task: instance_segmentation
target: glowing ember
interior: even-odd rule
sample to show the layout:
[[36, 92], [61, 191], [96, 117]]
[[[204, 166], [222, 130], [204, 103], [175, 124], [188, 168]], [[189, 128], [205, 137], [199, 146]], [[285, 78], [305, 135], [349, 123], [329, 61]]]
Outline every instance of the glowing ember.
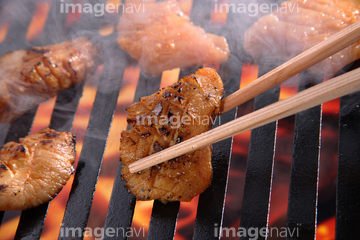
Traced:
[[0, 43], [4, 41], [6, 37], [7, 32], [9, 27], [9, 22], [4, 22], [6, 23], [2, 23], [0, 27]]
[[[69, 26], [75, 23], [79, 20], [80, 20], [82, 14], [78, 11], [79, 9], [80, 8], [75, 8], [75, 11], [70, 11], [67, 16], [66, 22], [66, 26]], [[74, 0], [73, 2], [74, 4], [79, 3], [80, 3], [82, 2], [78, 0]]]
[[318, 240], [324, 240], [335, 239], [335, 217], [334, 217], [327, 220], [320, 224], [319, 225], [317, 229], [316, 238]]
[[37, 4], [33, 18], [30, 23], [26, 37], [26, 40], [31, 41], [33, 40], [42, 33], [43, 28], [45, 25], [47, 18], [47, 17], [51, 4], [49, 1], [45, 2], [41, 1]]
[[211, 23], [221, 25], [226, 23], [227, 17], [227, 12], [220, 6], [225, 6], [229, 4], [229, 0], [222, 0], [218, 1], [214, 1], [213, 4], [213, 11], [211, 17]]
[[[102, 167], [94, 196], [93, 203], [88, 223], [88, 228], [103, 227], [115, 177], [117, 166], [119, 162], [119, 146], [120, 132], [127, 127], [125, 107], [132, 103], [140, 72], [139, 67], [132, 66], [127, 68], [124, 74], [122, 86], [110, 131]], [[225, 205], [224, 226], [237, 228], [240, 223], [243, 190], [250, 136], [250, 131], [234, 137], [234, 142], [232, 150], [232, 160], [229, 175], [229, 182]], [[323, 104], [324, 119], [322, 133], [322, 143], [320, 179], [319, 185], [320, 191], [319, 200], [323, 190], [336, 178], [336, 151], [338, 135], [336, 127], [339, 109], [339, 100], [336, 100]], [[75, 118], [72, 131], [77, 137], [77, 156], [76, 165], [81, 152], [86, 131], [96, 94], [97, 82], [86, 83]], [[73, 175], [61, 192], [50, 204], [41, 239], [51, 239], [58, 235], [73, 180]], [[271, 202], [269, 221], [270, 226], [282, 221], [286, 218], [289, 172], [284, 171], [275, 176]], [[198, 198], [194, 198], [190, 203], [181, 203], [179, 217], [177, 223], [175, 239], [179, 240], [192, 238], [192, 233], [197, 210]], [[27, 41], [33, 40], [40, 35], [45, 24], [50, 7], [50, 1], [40, 1], [37, 5], [26, 36]], [[39, 105], [31, 132], [35, 132], [49, 125], [52, 112], [56, 99], [55, 97]], [[147, 202], [137, 202], [133, 219], [133, 226], [144, 227], [147, 231], [153, 204], [152, 200]], [[293, 134], [293, 119], [279, 120], [278, 143], [292, 142]], [[316, 239], [334, 239], [335, 233], [335, 217], [318, 224]], [[13, 239], [19, 220], [19, 215], [2, 223], [0, 227], [0, 235], [2, 239]], [[244, 63], [241, 79], [241, 88], [257, 78], [258, 72], [258, 66]], [[282, 147], [277, 145], [275, 165], [281, 163], [289, 167], [291, 162], [291, 148]], [[178, 80], [180, 68], [164, 72], [161, 81], [161, 87], [168, 86]], [[212, 11], [211, 24], [225, 24], [227, 17], [226, 13]], [[279, 99], [284, 99], [296, 93], [298, 88], [282, 85]], [[5, 41], [10, 22], [5, 21], [0, 24], [0, 42]], [[191, 13], [192, 0], [178, 0], [186, 15]], [[70, 25], [81, 19], [81, 14], [77, 12], [68, 14], [66, 25]], [[114, 25], [108, 25], [99, 30], [99, 34], [103, 36], [111, 34], [114, 30]], [[252, 111], [252, 102], [239, 107], [239, 116]], [[107, 0], [107, 4], [119, 4], [122, 0]], [[219, 0], [216, 4], [229, 3], [229, 0]], [[97, 76], [101, 75], [102, 67], [98, 67]], [[80, 2], [75, 0], [74, 3]]]

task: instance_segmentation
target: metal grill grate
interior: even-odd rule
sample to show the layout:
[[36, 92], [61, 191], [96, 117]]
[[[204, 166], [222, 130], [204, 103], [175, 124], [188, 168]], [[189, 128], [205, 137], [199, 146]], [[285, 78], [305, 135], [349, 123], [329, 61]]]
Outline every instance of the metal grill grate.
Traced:
[[[117, 100], [125, 69], [130, 64], [126, 55], [114, 41], [116, 34], [101, 38], [106, 44], [109, 58], [105, 59], [102, 73], [74, 180], [62, 223], [62, 227], [79, 227], [84, 229], [87, 225], [95, 189]], [[287, 224], [289, 228], [298, 227], [300, 235], [297, 239], [313, 239], [316, 231], [319, 168], [320, 160], [322, 108], [319, 106], [296, 115], [287, 218]], [[356, 93], [341, 99], [341, 109], [351, 103], [354, 108], [340, 111], [336, 213], [336, 239], [353, 239], [360, 224], [360, 190], [359, 185], [360, 159], [360, 107], [353, 102], [359, 102], [360, 94]], [[275, 150], [277, 135], [277, 122], [252, 130], [246, 173], [243, 207], [240, 226], [245, 228], [256, 227], [260, 228], [268, 226], [270, 201], [272, 186]], [[220, 238], [214, 236], [214, 226], [222, 226], [232, 143], [232, 137], [213, 145], [213, 161], [214, 173], [212, 186], [200, 195], [193, 237], [195, 239], [207, 239]], [[59, 14], [59, 1], [53, 1], [43, 33], [37, 40], [41, 44], [53, 44], [54, 38], [62, 42], [69, 35], [78, 31], [96, 29], [107, 21], [116, 22], [116, 18], [96, 21], [87, 15], [83, 15], [79, 22], [73, 26], [65, 27], [66, 14]], [[112, 194], [104, 227], [131, 227], [136, 202], [134, 197], [125, 190], [120, 174], [121, 164], [119, 164]], [[174, 237], [180, 204], [177, 202], [166, 204], [154, 201], [148, 235], [148, 239], [170, 239]], [[62, 92], [57, 98], [49, 127], [59, 131], [71, 131], [73, 122], [83, 90], [83, 85]], [[12, 16], [7, 38], [0, 46], [0, 53], [27, 47], [29, 43], [25, 40], [25, 34], [35, 8], [34, 1], [19, 1], [12, 3], [26, 8], [29, 13], [19, 17]], [[48, 207], [47, 203], [38, 207], [22, 212], [15, 239], [39, 239], [41, 234]], [[220, 66], [219, 73], [223, 78], [227, 96], [239, 88], [243, 61], [234, 53], [229, 60]], [[36, 107], [11, 124], [2, 138], [7, 142], [26, 136], [30, 131], [37, 108]], [[212, 8], [212, 1], [193, 1], [191, 20], [196, 24], [202, 26], [209, 32], [220, 30], [209, 25]], [[219, 32], [226, 37], [231, 49], [236, 49], [241, 45], [240, 38], [251, 22], [241, 24], [235, 33], [231, 28], [238, 20], [236, 14], [228, 13], [227, 22]], [[161, 77], [148, 77], [141, 71], [134, 99], [154, 93], [159, 89]], [[255, 98], [255, 110], [279, 100], [280, 87], [275, 88]], [[300, 74], [300, 81], [314, 82], [323, 76], [314, 76], [305, 72]], [[236, 118], [237, 110], [235, 109], [220, 117], [223, 124]], [[180, 77], [193, 72], [197, 68], [181, 69]], [[270, 71], [259, 66], [260, 75]], [[0, 221], [4, 218], [1, 211]], [[214, 127], [220, 124], [218, 119]], [[115, 58], [117, 65], [112, 63]], [[110, 92], [108, 86], [112, 86]]]

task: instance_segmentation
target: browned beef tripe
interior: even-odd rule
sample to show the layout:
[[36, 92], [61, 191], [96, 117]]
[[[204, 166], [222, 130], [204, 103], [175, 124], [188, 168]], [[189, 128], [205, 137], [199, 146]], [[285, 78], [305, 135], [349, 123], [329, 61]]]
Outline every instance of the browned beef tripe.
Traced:
[[127, 120], [132, 129], [121, 132], [120, 159], [123, 164], [122, 171], [122, 178], [126, 183], [128, 190], [135, 195], [137, 199], [142, 200], [158, 199], [164, 203], [171, 201], [190, 201], [194, 197], [201, 193], [211, 184], [212, 174], [211, 158], [212, 146], [207, 146], [137, 173], [131, 174], [127, 166], [135, 161], [186, 140], [210, 129], [213, 121], [218, 114], [224, 91], [222, 80], [213, 68], [200, 68], [194, 74], [184, 77], [173, 85], [162, 89], [150, 96], [144, 97], [127, 108], [128, 114]]

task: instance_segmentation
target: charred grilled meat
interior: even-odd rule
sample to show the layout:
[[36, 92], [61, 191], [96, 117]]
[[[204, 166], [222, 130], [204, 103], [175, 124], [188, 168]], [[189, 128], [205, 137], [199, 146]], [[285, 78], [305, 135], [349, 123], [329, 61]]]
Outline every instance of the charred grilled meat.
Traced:
[[121, 17], [118, 26], [118, 42], [122, 49], [128, 52], [130, 56], [137, 60], [146, 73], [152, 75], [156, 75], [166, 70], [182, 67], [197, 65], [220, 63], [226, 61], [231, 53], [225, 38], [217, 35], [207, 33], [201, 28], [193, 24], [186, 15], [182, 12], [178, 2], [173, 0], [158, 3], [133, 0], [130, 2], [140, 10], [135, 13], [124, 13]]
[[[360, 6], [359, 2], [348, 0], [292, 0], [283, 3], [281, 7], [272, 13], [261, 18], [251, 27], [245, 32], [245, 42], [244, 47], [253, 57], [257, 58], [269, 56], [274, 56], [283, 60], [287, 60], [297, 55], [350, 25], [360, 20]], [[337, 72], [346, 65], [360, 58], [360, 41], [350, 46], [319, 63], [310, 68], [313, 72], [325, 74], [328, 78]]]
[[11, 142], [4, 145], [0, 152], [0, 211], [11, 210], [22, 210], [37, 206], [50, 200], [59, 192], [66, 183], [73, 171], [72, 165], [74, 162], [76, 154], [75, 147], [75, 137], [71, 133], [63, 132], [58, 132], [47, 128], [36, 133], [20, 139], [19, 143]]
[[71, 41], [49, 46], [42, 47], [38, 47], [10, 52], [3, 55], [0, 59], [0, 123], [5, 123], [10, 122], [30, 109], [45, 100], [56, 95], [61, 91], [69, 88], [84, 80], [87, 72], [95, 69], [96, 62], [97, 50], [89, 40], [85, 38], [78, 38]]
[[224, 92], [222, 81], [214, 69], [208, 68], [201, 68], [194, 74], [184, 77], [172, 86], [162, 89], [153, 95], [141, 98], [139, 102], [134, 103], [127, 108], [128, 114], [127, 120], [132, 129], [121, 132], [120, 159], [123, 164], [122, 171], [122, 178], [126, 183], [128, 190], [134, 194], [137, 199], [144, 200], [157, 199], [165, 203], [169, 201], [188, 201], [205, 190], [211, 184], [212, 174], [211, 157], [212, 149], [210, 145], [135, 174], [130, 173], [127, 166], [132, 163], [142, 158], [209, 130], [215, 117], [218, 115], [221, 102]]

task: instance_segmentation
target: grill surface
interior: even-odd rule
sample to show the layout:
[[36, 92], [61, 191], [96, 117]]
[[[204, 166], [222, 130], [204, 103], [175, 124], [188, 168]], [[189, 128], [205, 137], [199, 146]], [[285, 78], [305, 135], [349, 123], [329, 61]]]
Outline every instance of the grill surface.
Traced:
[[[87, 225], [95, 189], [120, 88], [125, 69], [131, 63], [125, 53], [116, 45], [115, 34], [105, 37], [96, 36], [92, 40], [105, 46], [104, 50], [109, 57], [104, 60], [104, 66], [75, 175], [75, 177], [63, 219], [62, 227], [79, 227], [83, 230]], [[318, 187], [321, 142], [322, 106], [296, 114], [287, 217], [287, 227], [299, 229], [299, 236], [295, 239], [311, 239], [315, 237], [317, 219]], [[336, 202], [336, 239], [353, 239], [360, 224], [360, 192], [358, 175], [360, 171], [360, 107], [353, 102], [359, 102], [360, 94], [357, 93], [341, 98], [339, 133], [337, 193]], [[262, 228], [268, 226], [270, 201], [272, 187], [275, 150], [278, 123], [274, 123], [252, 130], [248, 157], [240, 227], [249, 228], [255, 227]], [[219, 233], [213, 230], [222, 225], [232, 144], [232, 137], [213, 145], [213, 161], [214, 173], [212, 186], [200, 195], [193, 237], [195, 239], [218, 239]], [[59, 43], [80, 30], [91, 30], [110, 23], [116, 23], [117, 17], [97, 19], [85, 14], [77, 23], [69, 27], [65, 26], [66, 14], [60, 14], [59, 1], [53, 1], [43, 33], [32, 44], [53, 44], [55, 38]], [[121, 164], [119, 164], [104, 228], [121, 227], [126, 228], [131, 226], [136, 201], [132, 195], [125, 190], [120, 174]], [[190, 18], [196, 24], [202, 26], [208, 31], [222, 34], [226, 37], [233, 53], [241, 46], [241, 37], [251, 22], [242, 22], [236, 32], [230, 27], [238, 21], [236, 14], [228, 14], [226, 23], [221, 29], [207, 25], [211, 16], [212, 5], [211, 1], [194, 1]], [[148, 235], [148, 239], [173, 239], [180, 205], [179, 202], [164, 204], [154, 201]], [[57, 98], [49, 127], [59, 131], [71, 131], [73, 122], [83, 90], [83, 84], [75, 88], [62, 92]], [[34, 1], [11, 1], [18, 6], [22, 6], [28, 14], [20, 16], [10, 16], [10, 26], [6, 39], [0, 46], [0, 53], [25, 48], [31, 44], [25, 40], [25, 34], [35, 8]], [[22, 212], [15, 239], [36, 239], [40, 238], [49, 203]], [[239, 88], [243, 57], [233, 54], [229, 61], [220, 66], [219, 73], [223, 78], [227, 96]], [[4, 126], [4, 142], [16, 141], [30, 132], [37, 107], [8, 126]], [[148, 77], [141, 71], [134, 99], [154, 93], [159, 89], [161, 76]], [[254, 108], [258, 109], [277, 101], [279, 97], [280, 88], [276, 87], [255, 98]], [[314, 76], [305, 72], [300, 74], [300, 91], [316, 83], [323, 76]], [[238, 111], [235, 109], [218, 118], [214, 127], [235, 119]], [[195, 68], [181, 69], [180, 76], [195, 72]], [[260, 65], [259, 70], [260, 76], [273, 68]], [[4, 218], [1, 211], [0, 221]], [[1, 2], [0, 8], [6, 4]], [[309, 83], [303, 87], [303, 82]], [[349, 106], [356, 106], [349, 110]]]

